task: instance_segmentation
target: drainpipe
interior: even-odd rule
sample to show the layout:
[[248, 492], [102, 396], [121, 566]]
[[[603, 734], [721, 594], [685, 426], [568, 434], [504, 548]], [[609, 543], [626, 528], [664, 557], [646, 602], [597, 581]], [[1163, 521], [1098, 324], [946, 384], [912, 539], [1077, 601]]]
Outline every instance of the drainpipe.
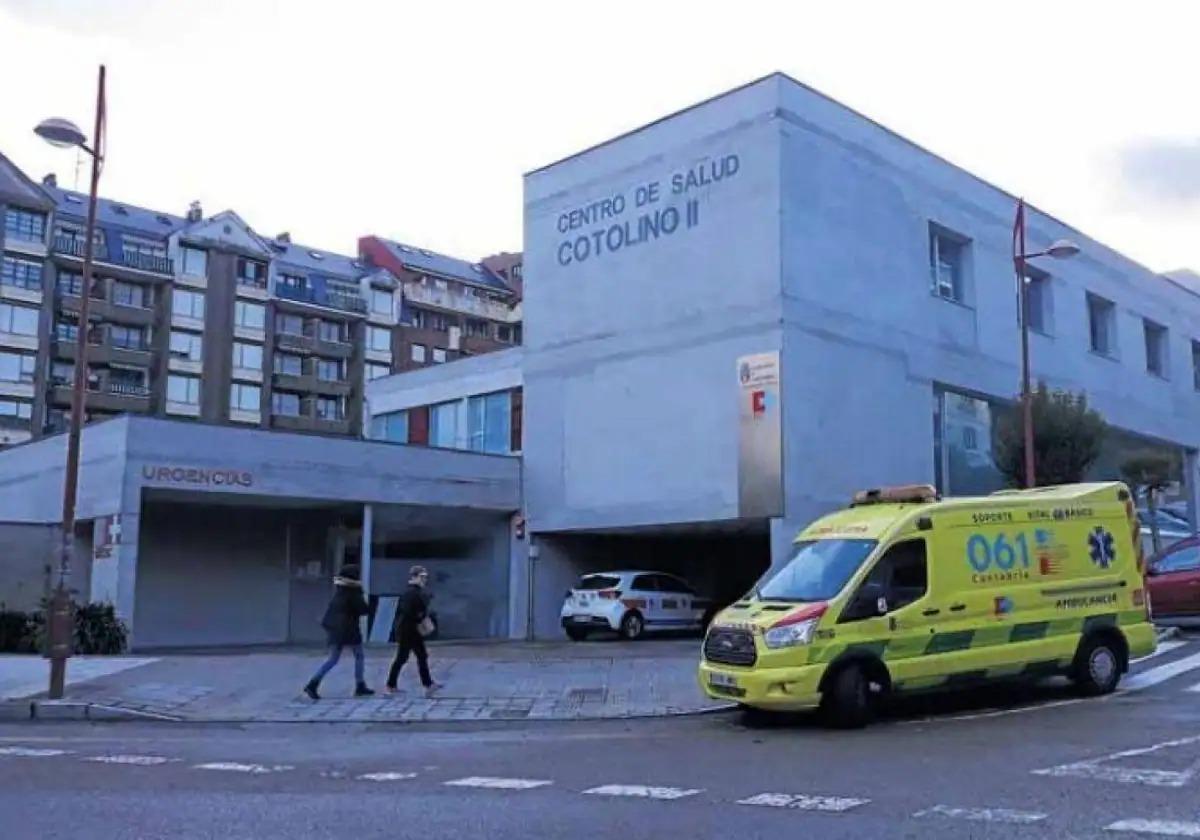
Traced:
[[528, 535], [529, 542], [527, 572], [527, 624], [526, 637], [528, 641], [533, 641], [535, 637], [535, 583], [536, 567], [540, 552], [540, 547], [535, 540], [532, 535]]

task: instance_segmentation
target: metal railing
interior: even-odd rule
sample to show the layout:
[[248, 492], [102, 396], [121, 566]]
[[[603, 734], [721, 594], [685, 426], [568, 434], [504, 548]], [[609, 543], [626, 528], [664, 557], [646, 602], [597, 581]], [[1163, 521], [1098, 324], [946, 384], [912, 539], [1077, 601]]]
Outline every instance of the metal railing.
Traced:
[[[147, 254], [135, 249], [122, 248], [120, 258], [115, 261], [110, 258], [108, 251], [101, 243], [96, 243], [93, 248], [93, 257], [96, 262], [122, 266], [142, 271], [170, 275], [174, 273], [173, 260], [163, 255]], [[84, 259], [85, 242], [79, 238], [63, 236], [56, 236], [54, 240], [54, 252], [80, 259]]]
[[318, 293], [316, 289], [305, 286], [300, 287], [277, 284], [275, 292], [278, 297], [294, 301], [311, 303], [341, 310], [365, 314], [367, 310], [366, 301], [360, 296], [326, 290], [322, 293]]
[[468, 313], [503, 322], [512, 322], [520, 319], [519, 311], [503, 302], [480, 297], [462, 292], [414, 283], [405, 283], [403, 289], [403, 297], [416, 303], [422, 303], [458, 312]]
[[119, 396], [125, 396], [143, 398], [150, 396], [150, 389], [144, 385], [115, 381], [109, 381], [106, 385], [106, 389], [108, 393]]

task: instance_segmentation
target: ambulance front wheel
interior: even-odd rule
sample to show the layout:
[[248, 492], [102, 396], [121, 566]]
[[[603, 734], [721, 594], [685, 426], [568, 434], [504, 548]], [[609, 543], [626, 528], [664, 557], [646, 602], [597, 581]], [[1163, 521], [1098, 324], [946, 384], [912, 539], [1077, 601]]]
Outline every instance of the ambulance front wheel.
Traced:
[[821, 711], [827, 722], [834, 727], [844, 729], [861, 728], [867, 725], [873, 720], [875, 711], [870, 680], [864, 668], [858, 664], [846, 664], [830, 680], [822, 696]]
[[1085, 640], [1077, 653], [1073, 669], [1072, 677], [1079, 691], [1086, 696], [1097, 696], [1114, 692], [1121, 677], [1123, 659], [1120, 647], [1115, 641], [1107, 636], [1094, 636]]

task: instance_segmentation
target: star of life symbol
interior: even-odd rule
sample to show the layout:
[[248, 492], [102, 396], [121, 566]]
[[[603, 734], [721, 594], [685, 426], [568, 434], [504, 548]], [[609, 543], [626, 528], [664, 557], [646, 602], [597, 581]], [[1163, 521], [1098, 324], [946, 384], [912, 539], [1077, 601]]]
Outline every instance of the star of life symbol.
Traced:
[[1091, 561], [1102, 569], [1107, 569], [1115, 559], [1115, 547], [1113, 535], [1104, 528], [1097, 526], [1089, 535], [1089, 550]]

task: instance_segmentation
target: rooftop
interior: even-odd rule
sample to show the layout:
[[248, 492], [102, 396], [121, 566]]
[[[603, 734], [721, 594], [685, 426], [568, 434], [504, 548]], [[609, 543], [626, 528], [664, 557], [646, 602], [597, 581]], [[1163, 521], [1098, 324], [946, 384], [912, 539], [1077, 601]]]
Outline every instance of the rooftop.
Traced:
[[[156, 238], [164, 239], [186, 224], [186, 220], [181, 217], [105, 198], [99, 198], [97, 202], [97, 224], [103, 228], [112, 228]], [[42, 186], [56, 203], [56, 213], [58, 217], [82, 222], [86, 218], [88, 199], [86, 194], [50, 186]]]
[[431, 274], [489, 288], [495, 291], [512, 295], [514, 291], [498, 277], [479, 263], [474, 263], [380, 237], [372, 237], [382, 244], [396, 260], [412, 271]]

